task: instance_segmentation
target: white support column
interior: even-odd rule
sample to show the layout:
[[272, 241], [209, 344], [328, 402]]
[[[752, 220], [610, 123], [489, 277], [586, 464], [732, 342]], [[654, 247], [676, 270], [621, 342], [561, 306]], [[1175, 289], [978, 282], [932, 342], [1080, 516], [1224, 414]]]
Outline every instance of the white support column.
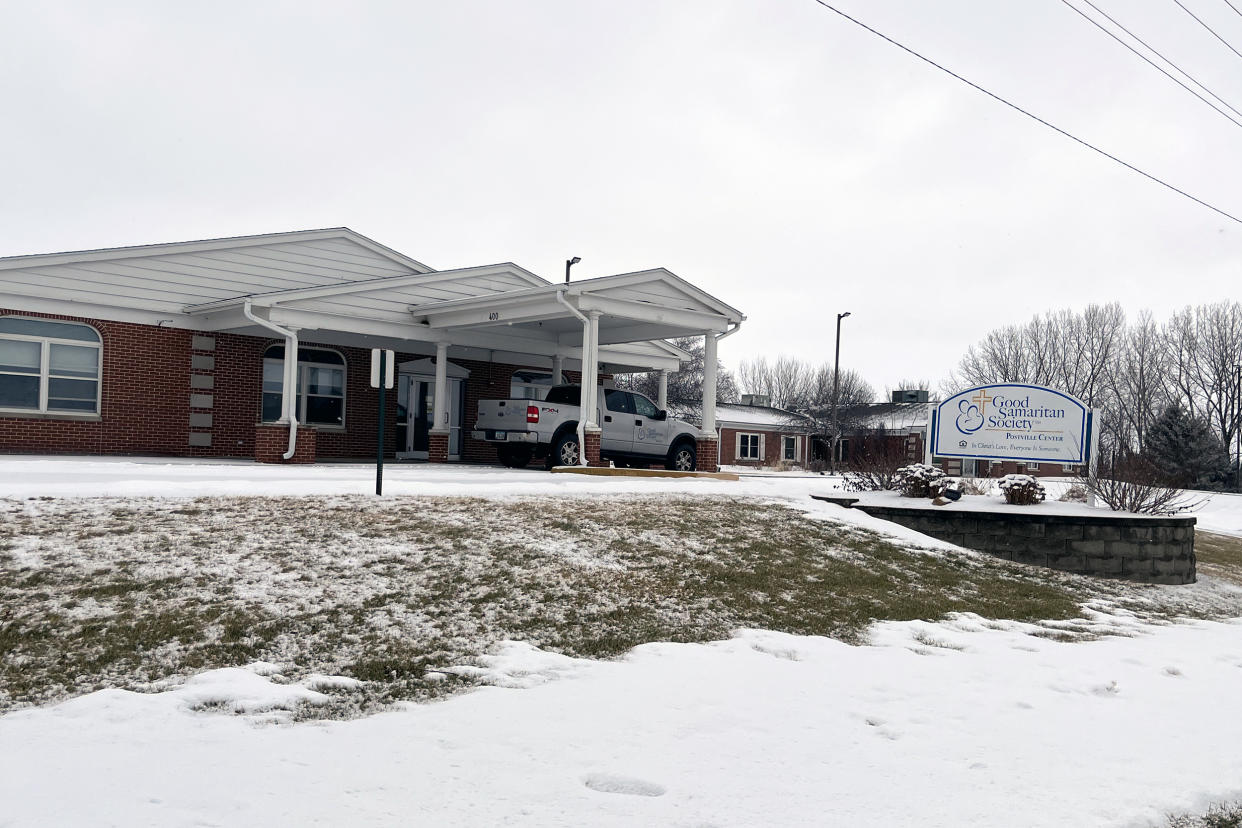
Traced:
[[288, 328], [289, 335], [286, 339], [283, 369], [282, 400], [282, 421], [297, 426], [297, 395], [299, 374], [298, 369], [298, 358], [299, 342], [297, 334], [298, 328]]
[[661, 369], [658, 373], [658, 392], [657, 407], [662, 410], [667, 408], [668, 374], [667, 370]]
[[448, 433], [451, 427], [448, 422], [447, 377], [447, 356], [448, 342], [436, 342], [436, 348], [435, 385], [433, 407], [433, 422], [431, 431], [439, 433]]
[[563, 355], [558, 352], [553, 356], [552, 365], [552, 385], [558, 385], [562, 383], [564, 359]]
[[598, 341], [600, 312], [593, 311], [588, 314], [587, 341], [584, 345], [584, 356], [582, 376], [582, 400], [584, 411], [585, 427], [593, 429], [599, 429], [598, 414]]
[[715, 333], [709, 332], [704, 335], [704, 369], [701, 434], [702, 438], [716, 439], [716, 405], [717, 383], [717, 339]]

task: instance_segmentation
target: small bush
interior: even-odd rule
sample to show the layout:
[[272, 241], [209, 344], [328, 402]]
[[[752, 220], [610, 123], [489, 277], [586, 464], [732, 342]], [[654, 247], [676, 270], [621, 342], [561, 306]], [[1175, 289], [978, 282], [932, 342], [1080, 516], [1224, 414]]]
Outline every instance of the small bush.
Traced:
[[865, 435], [857, 440], [857, 450], [852, 452], [843, 475], [846, 491], [872, 491], [891, 490], [897, 488], [896, 478], [899, 471], [908, 461], [904, 446], [881, 433], [873, 435]]
[[1168, 828], [1242, 828], [1242, 803], [1234, 802], [1212, 805], [1207, 812], [1201, 815], [1182, 814], [1169, 816]]
[[1070, 485], [1057, 500], [1063, 502], [1071, 502], [1086, 503], [1088, 499], [1089, 493], [1087, 487], [1077, 482]]
[[1013, 505], [1033, 505], [1043, 502], [1045, 498], [1045, 489], [1033, 476], [1022, 474], [1010, 474], [1000, 479], [998, 485], [1004, 495], [1006, 502]]
[[992, 481], [983, 479], [972, 479], [968, 478], [961, 481], [963, 494], [981, 496], [992, 495], [995, 491], [995, 487]]
[[899, 468], [895, 473], [894, 484], [904, 497], [927, 498], [938, 496], [942, 488], [946, 475], [942, 470], [925, 464], [917, 463]]
[[1189, 494], [1181, 488], [1168, 485], [1166, 476], [1144, 457], [1130, 456], [1118, 461], [1107, 475], [1101, 470], [1097, 477], [1079, 477], [1076, 482], [1095, 495], [1113, 511], [1125, 511], [1138, 514], [1171, 515], [1197, 508], [1210, 498]]

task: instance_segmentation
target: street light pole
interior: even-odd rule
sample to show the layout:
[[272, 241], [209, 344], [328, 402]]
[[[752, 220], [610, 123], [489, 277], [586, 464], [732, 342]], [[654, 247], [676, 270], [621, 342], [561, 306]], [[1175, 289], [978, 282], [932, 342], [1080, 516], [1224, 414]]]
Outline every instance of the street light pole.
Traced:
[[839, 395], [839, 360], [841, 323], [842, 319], [851, 315], [850, 312], [837, 313], [836, 326], [836, 342], [834, 354], [833, 392], [832, 409], [832, 429], [829, 466], [831, 472], [835, 473], [835, 466], [839, 441], [838, 409]]

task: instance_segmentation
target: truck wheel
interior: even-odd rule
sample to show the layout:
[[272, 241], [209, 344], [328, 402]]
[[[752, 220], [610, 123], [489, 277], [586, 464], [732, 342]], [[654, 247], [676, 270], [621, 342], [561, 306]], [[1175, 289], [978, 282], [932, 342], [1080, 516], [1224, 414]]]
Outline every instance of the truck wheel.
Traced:
[[503, 445], [497, 447], [497, 455], [501, 464], [510, 468], [523, 468], [529, 463], [533, 456], [533, 449], [528, 446], [517, 446]]
[[696, 448], [693, 443], [683, 442], [675, 445], [666, 459], [666, 469], [680, 471], [695, 471], [697, 458]]
[[560, 437], [554, 444], [547, 461], [548, 469], [558, 466], [575, 466], [579, 464], [580, 450], [577, 434], [573, 432], [569, 432]]

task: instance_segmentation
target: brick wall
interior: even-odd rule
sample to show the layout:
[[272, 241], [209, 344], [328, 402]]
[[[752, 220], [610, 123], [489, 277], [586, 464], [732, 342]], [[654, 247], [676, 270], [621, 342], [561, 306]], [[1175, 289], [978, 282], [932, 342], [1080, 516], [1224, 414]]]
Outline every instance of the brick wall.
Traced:
[[[776, 466], [782, 462], [782, 439], [784, 434], [780, 432], [764, 431], [757, 428], [740, 428], [722, 427], [720, 431], [720, 465]], [[737, 458], [737, 434], [761, 434], [763, 441], [763, 460]]]
[[0, 308], [0, 315], [8, 314], [83, 322], [99, 331], [103, 349], [100, 417], [90, 420], [0, 415], [0, 453], [151, 454], [161, 455], [188, 454], [190, 331], [62, 315], [30, 313], [17, 308]]
[[[103, 341], [101, 415], [90, 420], [0, 415], [0, 453], [47, 453], [254, 457], [256, 428], [262, 415], [262, 362], [266, 349], [284, 339], [192, 331], [71, 316], [31, 313], [15, 308], [0, 308], [0, 313], [83, 322], [98, 330]], [[370, 387], [370, 350], [305, 340], [301, 346], [332, 349], [342, 355], [346, 364], [345, 428], [317, 428], [316, 445], [318, 458], [369, 458], [375, 455], [379, 391]], [[465, 384], [463, 460], [479, 462], [495, 462], [495, 447], [469, 437], [480, 399], [509, 397], [512, 374], [526, 365], [452, 359], [471, 373]], [[403, 447], [397, 427], [398, 394], [395, 388], [385, 392], [385, 455], [390, 456]], [[192, 396], [212, 398], [210, 406], [191, 408]], [[398, 362], [427, 358], [423, 354], [397, 353]], [[191, 445], [191, 431], [199, 437], [207, 445]], [[191, 413], [198, 415], [191, 426]]]

